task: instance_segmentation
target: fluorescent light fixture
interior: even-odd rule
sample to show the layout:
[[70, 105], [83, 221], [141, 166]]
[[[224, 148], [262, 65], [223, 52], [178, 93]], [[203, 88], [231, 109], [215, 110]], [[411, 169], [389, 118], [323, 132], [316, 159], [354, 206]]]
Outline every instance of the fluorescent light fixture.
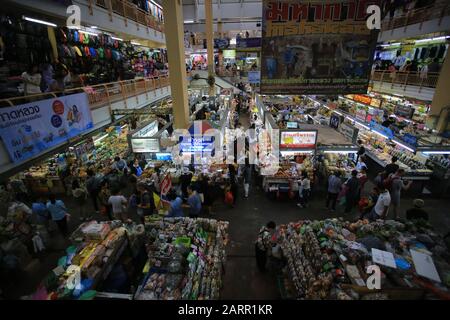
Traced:
[[397, 46], [402, 44], [399, 42], [395, 43], [383, 44], [380, 46], [384, 47]]
[[140, 46], [142, 45], [138, 42], [132, 41], [131, 42], [132, 45]]
[[79, 31], [85, 34], [91, 35], [94, 36], [98, 36], [98, 34], [96, 33], [85, 31]]
[[415, 150], [395, 140], [392, 140], [394, 143], [404, 148], [409, 151], [414, 152], [415, 152]]
[[100, 142], [101, 141], [107, 137], [108, 137], [108, 134], [104, 134], [104, 135], [96, 139], [94, 139], [94, 143]]
[[450, 150], [445, 150], [447, 151], [425, 151], [421, 153], [428, 155], [431, 154], [450, 154]]
[[429, 38], [416, 40], [415, 43], [419, 43], [431, 41], [438, 41], [445, 40], [449, 38], [450, 38], [450, 36], [441, 36], [439, 37]]
[[184, 20], [184, 24], [190, 24], [194, 23], [194, 20]]
[[77, 26], [69, 26], [66, 28], [73, 30], [78, 30], [81, 28]]
[[385, 139], [389, 139], [387, 136], [377, 131], [373, 131], [375, 130], [371, 131], [378, 135], [384, 137]]
[[32, 18], [25, 16], [23, 16], [23, 19], [27, 21], [41, 24], [54, 27], [57, 27], [57, 25], [53, 23], [42, 20]]
[[370, 128], [362, 123], [355, 120], [355, 124], [359, 125], [366, 129], [366, 130], [370, 130]]
[[96, 26], [92, 26], [89, 28], [94, 29], [98, 29], [98, 27]]
[[333, 112], [339, 115], [342, 116], [343, 114], [337, 111], [335, 111]]
[[357, 153], [357, 151], [355, 150], [327, 150], [323, 151], [324, 153], [331, 154], [342, 154]]
[[115, 37], [111, 37], [111, 39], [120, 41], [124, 41], [123, 40], [122, 38]]
[[299, 150], [297, 151], [280, 151], [281, 155], [284, 156], [291, 156], [299, 154], [311, 154], [314, 152], [311, 150]]
[[127, 127], [127, 124], [126, 124], [122, 126], [121, 125], [121, 129], [123, 129]]
[[344, 118], [351, 120], [349, 121], [354, 121], [354, 119], [348, 116], [347, 116]]

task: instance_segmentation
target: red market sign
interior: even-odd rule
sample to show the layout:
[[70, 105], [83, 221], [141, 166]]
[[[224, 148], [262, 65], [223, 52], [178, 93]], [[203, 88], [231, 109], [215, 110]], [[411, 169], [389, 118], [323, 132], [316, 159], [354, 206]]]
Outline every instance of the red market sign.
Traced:
[[297, 131], [291, 130], [293, 131], [281, 131], [280, 138], [280, 149], [313, 149], [316, 147], [317, 137], [317, 131]]
[[372, 99], [372, 98], [368, 96], [355, 94], [354, 96], [353, 94], [353, 100], [367, 105], [371, 105]]
[[167, 195], [172, 187], [172, 185], [171, 178], [169, 174], [167, 174], [162, 181], [161, 184], [160, 189], [161, 187], [161, 194], [163, 195]]

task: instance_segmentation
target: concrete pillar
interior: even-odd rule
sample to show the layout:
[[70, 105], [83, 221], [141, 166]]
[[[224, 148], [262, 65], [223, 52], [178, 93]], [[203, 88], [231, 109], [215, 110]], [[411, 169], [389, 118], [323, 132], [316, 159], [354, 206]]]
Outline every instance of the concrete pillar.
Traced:
[[448, 76], [450, 73], [450, 50], [448, 50], [443, 64], [441, 68], [435, 91], [432, 103], [430, 112], [431, 116], [437, 118], [437, 122], [436, 129], [438, 132], [442, 132], [446, 130], [448, 123], [448, 114], [449, 116], [448, 108], [450, 108], [450, 77]]
[[205, 0], [205, 20], [206, 38], [207, 44], [208, 66], [208, 72], [210, 76], [214, 76], [214, 43], [213, 34], [214, 36], [213, 27], [213, 19], [212, 0]]
[[165, 17], [165, 27], [166, 43], [169, 67], [169, 74], [171, 89], [171, 94], [173, 103], [174, 129], [184, 129], [188, 127], [189, 123], [189, 107], [187, 85], [185, 60], [184, 47], [184, 38], [183, 11], [182, 0], [163, 0], [163, 6]]

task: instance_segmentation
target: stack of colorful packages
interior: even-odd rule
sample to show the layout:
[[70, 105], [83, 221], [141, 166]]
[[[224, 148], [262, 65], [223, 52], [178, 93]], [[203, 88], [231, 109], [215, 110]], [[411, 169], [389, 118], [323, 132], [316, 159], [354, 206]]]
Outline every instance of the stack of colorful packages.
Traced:
[[217, 221], [212, 219], [170, 218], [159, 220], [146, 224], [148, 261], [144, 269], [146, 276], [140, 288], [134, 298], [141, 300], [174, 300], [185, 299], [190, 300], [219, 299], [219, 291], [222, 285], [222, 272], [225, 261], [225, 248], [227, 241], [227, 234], [228, 222]]

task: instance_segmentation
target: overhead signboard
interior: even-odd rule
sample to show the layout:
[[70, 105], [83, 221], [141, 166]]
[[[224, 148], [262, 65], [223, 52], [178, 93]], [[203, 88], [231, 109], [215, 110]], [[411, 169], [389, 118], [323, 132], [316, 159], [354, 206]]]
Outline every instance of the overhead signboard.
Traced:
[[314, 0], [263, 0], [261, 61], [262, 65], [261, 94], [331, 94], [366, 93], [368, 88], [370, 73], [378, 34], [378, 30], [369, 30], [366, 21], [368, 16], [367, 9], [368, 5], [381, 5], [381, 0], [368, 1], [364, 0], [318, 1]]
[[138, 153], [148, 153], [159, 152], [160, 150], [160, 142], [158, 138], [131, 138], [131, 144], [133, 152]]
[[180, 151], [183, 153], [211, 153], [214, 149], [214, 136], [202, 135], [198, 136], [188, 136], [180, 137]]
[[69, 141], [69, 139], [80, 136], [83, 133], [93, 128], [93, 123], [87, 96], [85, 92], [71, 95], [3, 108], [0, 109], [0, 136], [13, 162], [20, 162], [31, 158], [40, 154], [50, 148]]
[[223, 58], [228, 59], [235, 59], [236, 57], [236, 50], [223, 50]]
[[298, 123], [296, 122], [287, 122], [286, 125], [287, 128], [290, 129], [297, 129], [298, 127]]
[[317, 130], [310, 130], [306, 131], [300, 130], [281, 130], [280, 135], [280, 149], [315, 149], [317, 141], [317, 134], [318, 134]]
[[156, 121], [153, 121], [139, 130], [135, 133], [133, 134], [133, 138], [142, 137], [151, 137], [157, 134], [158, 130], [158, 121], [154, 120]]
[[248, 82], [251, 84], [255, 84], [260, 83], [260, 78], [261, 74], [260, 71], [248, 71]]
[[236, 39], [236, 48], [257, 48], [261, 47], [261, 38], [238, 38], [240, 39]]

